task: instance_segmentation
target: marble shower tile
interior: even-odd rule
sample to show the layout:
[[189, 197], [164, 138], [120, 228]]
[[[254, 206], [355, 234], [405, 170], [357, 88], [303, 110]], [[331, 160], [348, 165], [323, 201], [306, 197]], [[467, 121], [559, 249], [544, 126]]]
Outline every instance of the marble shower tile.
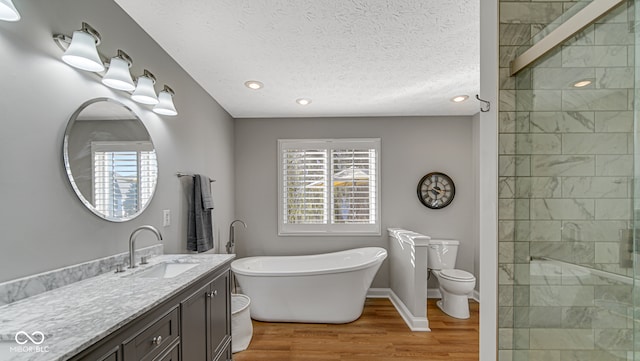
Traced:
[[515, 194], [515, 177], [499, 177], [498, 182], [498, 198], [513, 198]]
[[498, 267], [498, 281], [499, 285], [513, 285], [514, 283], [514, 276], [515, 278], [514, 269], [514, 264], [499, 264]]
[[561, 181], [561, 177], [517, 177], [515, 187], [516, 192], [515, 195], [518, 198], [558, 198], [562, 196]]
[[594, 131], [594, 112], [535, 112], [531, 114], [531, 132], [554, 133], [588, 133]]
[[547, 350], [551, 349], [556, 350], [592, 350], [594, 347], [594, 335], [592, 330], [572, 329], [530, 329], [530, 345], [531, 349], [540, 349]]
[[530, 295], [529, 297], [530, 291], [529, 286], [527, 285], [522, 286], [516, 285], [517, 286], [513, 286], [513, 305], [518, 306], [529, 306], [530, 302]]
[[529, 349], [529, 330], [527, 329], [520, 328], [516, 328], [514, 329], [513, 338], [513, 345], [515, 349], [519, 349], [524, 350]]
[[602, 23], [598, 24], [595, 24], [595, 45], [627, 45], [634, 44], [635, 39], [633, 29], [626, 23]]
[[531, 175], [536, 176], [590, 176], [595, 174], [595, 157], [588, 155], [545, 155], [543, 156], [531, 156], [531, 166], [532, 170]]
[[530, 131], [530, 117], [531, 113], [527, 112], [516, 112], [516, 133], [529, 133]]
[[619, 234], [620, 230], [627, 229], [627, 221], [564, 221], [562, 227], [562, 240], [572, 242], [614, 242], [619, 240]]
[[531, 199], [531, 220], [562, 220], [567, 219], [582, 220], [593, 219], [595, 214], [594, 205], [594, 201], [587, 199]]
[[557, 307], [566, 306], [568, 307], [583, 306], [593, 307], [594, 303], [594, 286], [554, 285], [531, 285], [531, 291], [530, 300], [532, 306], [548, 306]]
[[559, 17], [563, 12], [562, 3], [557, 3], [511, 2], [502, 2], [500, 5], [500, 23], [537, 23], [548, 24]]
[[508, 285], [500, 285], [498, 288], [498, 304], [502, 306], [513, 306], [514, 304], [514, 286]]
[[508, 155], [499, 155], [498, 160], [498, 170], [499, 176], [516, 176], [516, 157]]
[[[520, 111], [558, 111], [563, 110], [562, 90], [517, 90], [517, 94], [515, 96], [515, 110]], [[618, 110], [622, 108], [614, 108]], [[510, 108], [505, 110], [512, 110]]]
[[586, 307], [562, 307], [561, 321], [561, 325], [559, 327], [571, 329], [588, 329], [592, 328], [592, 324], [596, 311], [596, 307]]
[[530, 211], [531, 207], [530, 200], [528, 199], [515, 199], [515, 219], [520, 220], [526, 220], [530, 219]]
[[515, 242], [560, 242], [563, 230], [561, 221], [515, 221]]
[[595, 263], [612, 263], [619, 264], [619, 254], [620, 250], [619, 247], [619, 243], [615, 242], [595, 242]]
[[558, 328], [562, 327], [562, 307], [530, 307], [529, 312], [529, 327], [534, 328]]
[[503, 220], [511, 220], [515, 219], [515, 199], [498, 199], [498, 219]]
[[510, 68], [510, 62], [516, 58], [519, 54], [521, 50], [521, 46], [499, 46], [499, 68]]
[[[594, 262], [595, 254], [595, 247], [593, 242], [532, 242], [530, 245], [530, 251], [533, 256], [551, 256], [556, 259], [571, 263], [584, 264], [591, 264]], [[564, 272], [562, 276], [564, 279]], [[571, 277], [576, 277], [572, 275]]]
[[607, 154], [611, 155], [616, 154], [627, 154], [627, 135], [623, 133], [595, 133], [593, 134], [564, 134], [562, 137], [562, 149], [564, 154], [577, 154], [581, 155], [588, 154]]
[[596, 155], [595, 160], [595, 175], [600, 176], [633, 176], [633, 155]]
[[634, 69], [630, 67], [625, 67], [619, 68], [597, 68], [595, 77], [596, 81], [595, 84], [598, 89], [616, 89], [623, 88], [632, 89], [634, 82]]
[[562, 139], [560, 134], [549, 134], [534, 133], [530, 134], [517, 134], [515, 140], [515, 150], [517, 154], [560, 154], [562, 151]]
[[633, 350], [633, 329], [594, 329], [595, 337], [595, 343], [598, 348], [606, 350], [617, 350], [624, 351]]
[[516, 133], [516, 112], [504, 112], [502, 111], [498, 113], [498, 128], [500, 134], [509, 133]]
[[616, 111], [628, 109], [628, 94], [627, 89], [585, 89], [581, 90], [562, 90], [562, 100], [561, 109], [565, 111]]
[[514, 261], [514, 242], [499, 242], [498, 245], [498, 262], [503, 263], [513, 263]]
[[631, 200], [627, 199], [596, 199], [595, 202], [595, 218], [599, 220], [631, 220]]
[[516, 111], [516, 90], [499, 90], [499, 109], [503, 111]]
[[561, 351], [555, 350], [529, 350], [527, 351], [522, 351], [522, 358], [514, 361], [566, 361], [563, 359], [561, 359]]
[[562, 46], [562, 67], [624, 67], [628, 66], [628, 62], [627, 46], [622, 45], [600, 46]]
[[571, 89], [575, 89], [574, 84], [578, 81], [586, 79], [594, 79], [596, 76], [596, 72], [594, 68], [588, 67], [578, 67], [574, 68], [568, 67], [564, 67], [560, 68], [534, 68], [532, 71], [532, 89], [550, 90]]
[[509, 24], [505, 23], [501, 23], [499, 27], [499, 45], [512, 45], [510, 46], [528, 45], [531, 38], [531, 29], [529, 24], [521, 24], [515, 23]]
[[500, 220], [498, 223], [498, 242], [515, 242], [515, 221], [507, 221]]
[[522, 177], [525, 176], [530, 176], [531, 170], [531, 156], [529, 155], [519, 155], [515, 157], [515, 175]]
[[511, 155], [516, 154], [516, 134], [507, 133], [505, 134], [499, 134], [498, 154], [505, 155]]
[[536, 261], [531, 262], [530, 267], [530, 277], [531, 285], [558, 285], [562, 284], [562, 268], [560, 265], [545, 261]]
[[529, 262], [530, 253], [530, 249], [528, 243], [524, 242], [516, 242], [518, 243], [514, 243], [514, 262], [519, 263], [525, 263]]
[[562, 177], [562, 196], [565, 198], [628, 198], [628, 182], [626, 177]]
[[628, 133], [633, 132], [633, 111], [615, 111], [613, 112], [595, 112], [595, 131], [601, 133], [611, 132], [624, 133]]

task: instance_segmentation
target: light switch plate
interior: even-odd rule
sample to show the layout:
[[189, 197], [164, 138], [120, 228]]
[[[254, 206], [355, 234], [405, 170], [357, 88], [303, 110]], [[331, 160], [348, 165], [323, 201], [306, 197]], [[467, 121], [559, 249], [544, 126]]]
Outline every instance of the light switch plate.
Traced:
[[167, 227], [170, 226], [171, 221], [170, 217], [171, 218], [170, 210], [168, 209], [164, 210], [163, 211], [163, 227]]

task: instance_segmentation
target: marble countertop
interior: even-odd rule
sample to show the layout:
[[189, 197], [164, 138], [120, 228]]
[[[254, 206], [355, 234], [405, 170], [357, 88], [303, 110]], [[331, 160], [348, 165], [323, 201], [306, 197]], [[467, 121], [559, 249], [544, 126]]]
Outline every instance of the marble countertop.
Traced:
[[[222, 254], [209, 254], [189, 255], [162, 255], [150, 259], [149, 264], [121, 273], [110, 272], [43, 293], [0, 307], [0, 360], [66, 360], [181, 291], [203, 275], [234, 258], [234, 255]], [[175, 263], [198, 263], [199, 265], [172, 278], [137, 278], [131, 276], [162, 262]], [[16, 336], [19, 332], [19, 341], [26, 341], [21, 345], [16, 342]], [[28, 340], [26, 335], [30, 336], [35, 342]]]

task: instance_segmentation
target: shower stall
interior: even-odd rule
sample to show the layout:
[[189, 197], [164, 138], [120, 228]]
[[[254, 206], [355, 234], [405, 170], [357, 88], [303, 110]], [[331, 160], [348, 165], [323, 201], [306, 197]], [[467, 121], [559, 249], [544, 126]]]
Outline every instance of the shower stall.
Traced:
[[[636, 83], [640, 85], [636, 69], [638, 28], [635, 0], [562, 1], [562, 14], [544, 26], [532, 26], [530, 44], [516, 50], [507, 81], [513, 84], [515, 99], [500, 101], [513, 103], [513, 112], [501, 118], [500, 145], [501, 159], [499, 216], [500, 220], [499, 267], [499, 361], [587, 361], [640, 360], [640, 294], [636, 285], [640, 275], [639, 236], [637, 230], [640, 210], [638, 183], [638, 124]], [[500, 11], [511, 11], [509, 4]]]

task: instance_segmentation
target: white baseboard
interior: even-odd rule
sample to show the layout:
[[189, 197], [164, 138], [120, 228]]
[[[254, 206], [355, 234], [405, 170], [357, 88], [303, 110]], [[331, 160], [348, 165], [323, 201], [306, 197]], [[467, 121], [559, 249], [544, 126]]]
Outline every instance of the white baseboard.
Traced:
[[388, 298], [392, 303], [409, 328], [413, 331], [420, 331], [418, 332], [430, 331], [428, 317], [417, 317], [412, 315], [412, 314], [396, 294], [389, 288], [370, 288], [367, 293], [367, 297], [372, 298]]

